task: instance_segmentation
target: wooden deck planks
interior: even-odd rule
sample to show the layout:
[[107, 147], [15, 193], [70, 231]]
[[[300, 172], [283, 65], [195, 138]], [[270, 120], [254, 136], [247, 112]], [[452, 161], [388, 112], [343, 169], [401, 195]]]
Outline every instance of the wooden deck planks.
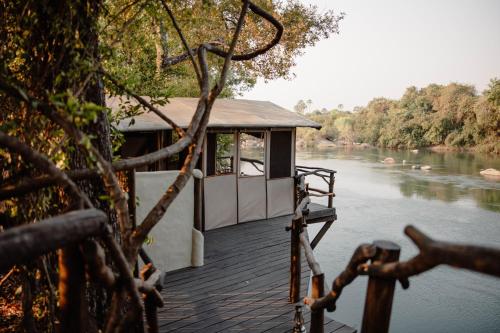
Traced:
[[[160, 332], [290, 332], [293, 325], [294, 305], [288, 303], [289, 262], [290, 250], [290, 234], [284, 230], [291, 220], [290, 216], [267, 220], [247, 223], [206, 232], [205, 237], [205, 263], [204, 267], [184, 269], [168, 273], [165, 279], [165, 286], [162, 292], [166, 306], [158, 311]], [[356, 332], [352, 328], [327, 318], [324, 332]], [[310, 273], [305, 262], [302, 266], [301, 295], [306, 295]], [[310, 315], [306, 309], [303, 316], [308, 324]]]

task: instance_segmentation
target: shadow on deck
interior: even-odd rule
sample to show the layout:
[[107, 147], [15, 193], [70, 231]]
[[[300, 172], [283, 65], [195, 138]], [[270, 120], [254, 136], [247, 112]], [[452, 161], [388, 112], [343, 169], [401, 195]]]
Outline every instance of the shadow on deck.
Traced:
[[[292, 218], [288, 216], [238, 225], [205, 232], [205, 266], [198, 268], [189, 268], [167, 273], [165, 280], [165, 287], [162, 293], [166, 302], [164, 307], [157, 312], [161, 332], [290, 332], [293, 326], [294, 304], [288, 303], [288, 293], [290, 254], [290, 234], [285, 231], [285, 226], [290, 224]], [[352, 328], [325, 317], [325, 332], [356, 332]], [[306, 295], [310, 273], [305, 262], [302, 267], [301, 295]], [[310, 316], [306, 310], [304, 317], [308, 328]]]

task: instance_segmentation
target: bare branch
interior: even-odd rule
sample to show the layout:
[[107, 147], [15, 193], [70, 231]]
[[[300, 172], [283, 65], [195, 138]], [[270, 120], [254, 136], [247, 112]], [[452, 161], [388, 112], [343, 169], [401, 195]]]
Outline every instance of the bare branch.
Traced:
[[200, 87], [202, 86], [202, 77], [201, 77], [199, 69], [194, 57], [194, 53], [193, 51], [189, 46], [171, 10], [165, 1], [166, 0], [161, 0], [161, 2], [163, 6], [167, 12], [182, 42], [188, 54], [192, 64]]
[[87, 273], [97, 282], [103, 283], [106, 288], [110, 289], [114, 287], [116, 282], [117, 278], [110, 267], [106, 263], [106, 259], [104, 249], [95, 241], [91, 240], [87, 240], [80, 245], [80, 246], [87, 268]]
[[307, 227], [304, 227], [302, 232], [300, 234], [300, 242], [304, 250], [307, 262], [310, 268], [313, 273], [313, 275], [318, 275], [322, 274], [322, 272], [319, 264], [314, 256], [313, 251], [310, 244], [308, 230], [307, 232]]
[[40, 222], [21, 226], [9, 229], [3, 233], [0, 233], [0, 270], [10, 267], [14, 264], [21, 263], [43, 254], [66, 246], [70, 244], [79, 242], [88, 237], [98, 236], [102, 235], [107, 219], [106, 215], [101, 211], [94, 209], [83, 210], [75, 211], [44, 220]]
[[172, 120], [157, 108], [142, 97], [133, 92], [125, 86], [117, 81], [113, 76], [101, 69], [100, 72], [105, 77], [121, 90], [125, 91], [129, 95], [136, 99], [140, 104], [148, 109], [154, 113], [172, 127], [177, 133], [182, 138], [185, 134], [184, 130], [181, 128]]
[[143, 307], [140, 296], [137, 289], [134, 278], [132, 274], [132, 270], [129, 264], [120, 247], [116, 242], [112, 234], [111, 228], [108, 224], [107, 231], [103, 237], [103, 239], [115, 263], [121, 278], [123, 282], [129, 293], [129, 295], [136, 310], [134, 314], [137, 318], [142, 316]]
[[[243, 27], [250, 2], [247, 0], [243, 0], [243, 6], [240, 13], [237, 26], [236, 27], [232, 39], [229, 49], [225, 57], [224, 63], [221, 72], [220, 76], [219, 81], [215, 87], [212, 92], [217, 91], [217, 96], [221, 92], [224, 86], [229, 68], [231, 63], [231, 59], [234, 53], [235, 48], [241, 31]], [[211, 47], [208, 44], [207, 47]]]
[[439, 265], [448, 265], [453, 267], [471, 270], [494, 276], [500, 277], [500, 249], [469, 245], [463, 245], [440, 241], [433, 240], [413, 226], [406, 226], [405, 231], [406, 235], [411, 238], [420, 250], [420, 254], [405, 262], [398, 262], [383, 264], [375, 264], [360, 266], [360, 272], [373, 276], [390, 277], [399, 279], [417, 275]]
[[304, 303], [310, 306], [312, 311], [317, 311], [325, 308], [330, 312], [334, 311], [336, 307], [336, 301], [340, 296], [343, 288], [349, 284], [359, 275], [358, 270], [358, 266], [366, 262], [374, 256], [376, 252], [375, 246], [368, 244], [361, 244], [355, 251], [345, 270], [335, 279], [332, 285], [332, 289], [326, 296], [316, 299], [307, 297], [304, 299]]
[[62, 171], [53, 164], [53, 162], [46, 157], [28, 146], [16, 138], [9, 136], [0, 130], [0, 145], [8, 148], [8, 149], [21, 155], [26, 161], [31, 163], [40, 169], [52, 175], [59, 184], [66, 186], [78, 197], [85, 203], [88, 208], [94, 207], [93, 206], [86, 194], [82, 192], [72, 180]]
[[[236, 61], [241, 61], [250, 60], [265, 53], [280, 42], [284, 29], [283, 25], [271, 15], [250, 1], [249, 6], [250, 10], [270, 23], [275, 27], [276, 33], [272, 40], [264, 46], [254, 51], [248, 53], [233, 55], [231, 55], [231, 60]], [[190, 49], [189, 52], [164, 60], [163, 64], [166, 66], [176, 64], [188, 59], [190, 53], [194, 53], [195, 49]], [[224, 58], [227, 56], [228, 52], [218, 48], [216, 43], [204, 43], [203, 45], [207, 51]]]

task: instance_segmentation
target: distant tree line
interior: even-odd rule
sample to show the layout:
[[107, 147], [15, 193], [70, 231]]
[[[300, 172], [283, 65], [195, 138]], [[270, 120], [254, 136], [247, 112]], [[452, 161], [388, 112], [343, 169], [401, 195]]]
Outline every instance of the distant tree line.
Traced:
[[[375, 98], [363, 107], [357, 107], [352, 111], [343, 111], [341, 106], [332, 110], [317, 110], [304, 113], [307, 117], [321, 124], [322, 128], [319, 132], [314, 130], [303, 130], [298, 133], [298, 138], [306, 145], [310, 146], [323, 139], [339, 142], [344, 144], [363, 143], [390, 148], [414, 148], [434, 146], [444, 146], [454, 148], [472, 148], [477, 151], [500, 154], [500, 79], [492, 79], [488, 88], [479, 95], [474, 86], [455, 83], [444, 85], [431, 84], [421, 89], [410, 87], [398, 101], [385, 98]], [[299, 101], [294, 110], [302, 114], [311, 103]]]

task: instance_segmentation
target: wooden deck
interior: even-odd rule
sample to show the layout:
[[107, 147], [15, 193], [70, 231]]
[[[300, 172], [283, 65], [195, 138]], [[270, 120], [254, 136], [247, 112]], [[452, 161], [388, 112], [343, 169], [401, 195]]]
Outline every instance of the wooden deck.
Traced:
[[[290, 234], [285, 231], [285, 226], [291, 223], [291, 216], [248, 223], [205, 232], [205, 266], [198, 268], [190, 268], [167, 273], [163, 294], [166, 304], [158, 313], [161, 332], [290, 332], [293, 326], [294, 305], [288, 303], [289, 261], [290, 251]], [[325, 332], [356, 332], [352, 328], [325, 317]], [[309, 278], [309, 271], [304, 261], [302, 273], [302, 296], [306, 295]], [[309, 330], [309, 313], [305, 310], [304, 317]]]

